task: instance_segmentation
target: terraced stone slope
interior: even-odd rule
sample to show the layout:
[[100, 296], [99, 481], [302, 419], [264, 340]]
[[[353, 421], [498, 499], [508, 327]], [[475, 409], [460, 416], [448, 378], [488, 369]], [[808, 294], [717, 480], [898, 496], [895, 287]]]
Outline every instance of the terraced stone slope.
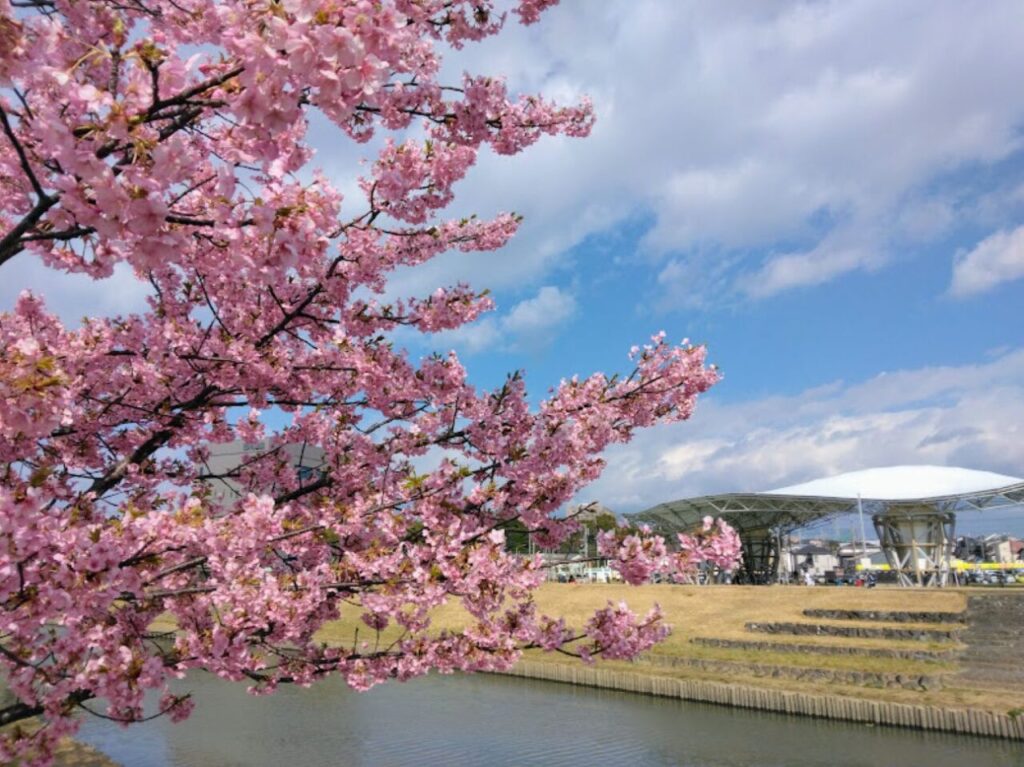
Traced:
[[999, 592], [967, 597], [966, 628], [961, 638], [967, 646], [960, 658], [962, 670], [956, 682], [967, 687], [994, 687], [1024, 690], [1024, 596], [1015, 591]]

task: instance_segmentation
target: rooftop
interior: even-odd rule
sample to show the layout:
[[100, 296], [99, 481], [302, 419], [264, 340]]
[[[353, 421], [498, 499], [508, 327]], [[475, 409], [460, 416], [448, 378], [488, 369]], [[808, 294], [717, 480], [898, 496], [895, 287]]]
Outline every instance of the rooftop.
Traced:
[[706, 515], [721, 517], [743, 534], [747, 532], [773, 530], [785, 532], [857, 510], [859, 494], [864, 513], [874, 514], [896, 509], [918, 508], [922, 505], [949, 512], [978, 511], [1024, 506], [1024, 480], [1005, 475], [961, 468], [922, 465], [886, 467], [848, 473], [760, 493], [731, 493], [680, 499], [663, 503], [631, 516], [638, 522], [649, 524], [662, 533], [694, 529]]
[[767, 491], [769, 495], [810, 496], [829, 498], [856, 498], [886, 500], [905, 500], [952, 496], [989, 491], [1024, 483], [1024, 479], [988, 472], [962, 468], [927, 465], [904, 465], [856, 471]]

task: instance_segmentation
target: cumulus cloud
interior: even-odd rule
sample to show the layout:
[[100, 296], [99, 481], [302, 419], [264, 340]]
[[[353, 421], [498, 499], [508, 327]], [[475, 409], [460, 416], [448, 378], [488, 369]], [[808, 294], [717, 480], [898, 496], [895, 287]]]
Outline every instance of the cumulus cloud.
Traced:
[[[676, 0], [566, 0], [530, 28], [510, 24], [506, 34], [455, 53], [445, 61], [444, 80], [457, 83], [464, 70], [505, 74], [512, 89], [571, 100], [584, 93], [593, 97], [599, 120], [590, 139], [547, 138], [514, 159], [485, 152], [458, 190], [456, 215], [514, 210], [527, 217], [519, 235], [507, 249], [495, 254], [447, 254], [425, 266], [398, 273], [389, 292], [401, 296], [423, 295], [461, 280], [498, 290], [557, 282], [559, 270], [575, 268], [566, 253], [589, 236], [609, 230], [640, 215], [652, 222], [643, 243], [663, 277], [655, 282], [665, 308], [694, 293], [721, 295], [733, 290], [755, 298], [836, 279], [849, 271], [878, 268], [894, 256], [893, 238], [932, 239], [966, 217], [981, 217], [995, 229], [1008, 227], [1004, 206], [1021, 204], [1024, 187], [1006, 191], [999, 201], [968, 184], [957, 194], [933, 200], [930, 182], [958, 169], [996, 165], [1021, 150], [1024, 94], [1017, 79], [1024, 66], [1019, 3], [1009, 0], [976, 3], [936, 0], [923, 7], [878, 0], [853, 0], [844, 3], [750, 2], [722, 4]], [[319, 153], [316, 159], [346, 192], [345, 214], [359, 212], [354, 178], [372, 148], [334, 140], [334, 130], [315, 117], [310, 129]], [[974, 273], [1005, 275], [996, 268], [974, 269], [983, 252], [958, 262], [952, 293], [963, 296], [988, 284]], [[60, 301], [75, 316], [90, 299], [88, 287], [63, 290]], [[5, 303], [16, 288], [31, 284], [62, 292], [38, 275], [27, 281], [5, 281]], [[728, 265], [696, 281], [689, 274], [708, 271], [709, 262]], [[106, 291], [137, 302], [139, 292]]]
[[493, 317], [485, 317], [476, 322], [451, 330], [435, 334], [426, 340], [416, 336], [403, 339], [410, 343], [419, 342], [435, 347], [448, 347], [456, 349], [463, 353], [472, 354], [484, 351], [494, 350], [503, 347], [504, 339], [499, 322]]
[[557, 334], [558, 328], [574, 316], [577, 306], [575, 298], [571, 293], [553, 286], [542, 286], [535, 296], [525, 299], [514, 305], [508, 313], [500, 317], [487, 316], [477, 322], [437, 334], [425, 342], [432, 346], [447, 345], [470, 354], [482, 351], [504, 351], [535, 350], [545, 347], [553, 341]]
[[[957, 192], [934, 200], [933, 181], [961, 169], [994, 167], [1021, 150], [1024, 98], [1017, 73], [1024, 71], [1024, 46], [1019, 46], [1020, 6], [1015, 0], [964, 3], [959, 0], [935, 0], [926, 6], [871, 0], [825, 3], [748, 1], [724, 4], [684, 0], [565, 0], [535, 26], [510, 24], [506, 34], [451, 54], [444, 64], [444, 81], [458, 83], [464, 71], [506, 75], [510, 89], [570, 101], [585, 93], [593, 98], [599, 120], [590, 139], [547, 138], [514, 159], [486, 152], [457, 190], [456, 216], [513, 210], [526, 216], [519, 236], [501, 253], [449, 253], [422, 267], [400, 271], [388, 291], [395, 296], [429, 295], [437, 287], [462, 281], [499, 291], [559, 282], [560, 270], [576, 269], [568, 253], [587, 238], [641, 217], [651, 222], [642, 246], [664, 276], [655, 283], [665, 308], [698, 294], [715, 303], [726, 293], [758, 297], [839, 278], [850, 271], [879, 268], [894, 257], [901, 237], [927, 242], [955, 223], [978, 217], [994, 230], [1011, 226], [1005, 206], [1021, 206], [1023, 186], [992, 197], [990, 185], [957, 184]], [[360, 213], [355, 177], [374, 147], [336, 141], [336, 131], [315, 115], [309, 130], [321, 164], [346, 193], [343, 216]], [[680, 275], [710, 270], [713, 275], [696, 280]], [[76, 289], [67, 291], [70, 306], [79, 300]]]
[[72, 274], [48, 268], [39, 260], [23, 252], [3, 266], [3, 278], [0, 282], [0, 311], [11, 309], [20, 293], [26, 290], [43, 297], [50, 311], [54, 312], [68, 326], [77, 326], [83, 316], [104, 316], [143, 311], [147, 309], [146, 298], [150, 291], [148, 283], [138, 279], [127, 264], [117, 264], [110, 278], [96, 280], [81, 274]]
[[535, 297], [523, 301], [514, 306], [502, 323], [505, 330], [521, 337], [531, 337], [545, 333], [551, 328], [560, 324], [570, 318], [576, 310], [576, 303], [573, 296], [553, 286], [543, 286]]
[[746, 294], [756, 298], [763, 298], [792, 288], [818, 285], [827, 282], [844, 273], [858, 269], [872, 268], [880, 264], [883, 259], [878, 249], [868, 244], [851, 243], [847, 245], [826, 240], [809, 251], [785, 254], [771, 258], [758, 270], [740, 279], [739, 284]]
[[897, 464], [953, 465], [1018, 476], [1024, 474], [1024, 374], [1024, 349], [1016, 349], [988, 362], [971, 365], [922, 368], [885, 373], [857, 383], [837, 383], [786, 397], [779, 396], [723, 405], [711, 396], [700, 402], [691, 421], [642, 432], [634, 442], [608, 450], [606, 471], [579, 497], [596, 498], [618, 512], [637, 511], [666, 500], [709, 493], [766, 490], [854, 470]]
[[1024, 277], [1024, 224], [1011, 231], [1000, 231], [984, 239], [968, 252], [962, 254], [957, 257], [954, 264], [952, 280], [949, 291], [955, 297], [967, 297], [988, 291], [1003, 283]]
[[[954, 193], [935, 199], [933, 183], [963, 169], [995, 167], [1020, 151], [1024, 96], [1016, 74], [1024, 69], [1024, 47], [1017, 45], [1021, 21], [1018, 3], [1006, 0], [974, 4], [939, 0], [922, 7], [874, 0], [833, 3], [713, 3], [655, 0], [564, 1], [539, 24], [466, 49], [445, 64], [451, 77], [465, 70], [506, 73], [511, 88], [556, 96], [593, 95], [599, 121], [588, 140], [548, 139], [512, 160], [486, 154], [460, 187], [460, 212], [514, 210], [527, 217], [519, 236], [503, 253], [475, 257], [455, 253], [401, 277], [404, 293], [420, 293], [461, 279], [496, 289], [552, 280], [566, 263], [566, 252], [586, 238], [641, 216], [652, 222], [643, 241], [647, 257], [676, 264], [669, 278], [690, 262], [725, 258], [729, 271], [702, 285], [702, 290], [762, 297], [788, 289], [833, 280], [854, 270], [877, 269], [894, 258], [905, 241], [929, 241], [973, 216], [995, 218], [995, 228], [1006, 226], [1006, 203], [981, 202], [988, 189], [959, 183]], [[678, 292], [693, 294], [693, 281], [666, 278], [657, 283], [668, 307]]]

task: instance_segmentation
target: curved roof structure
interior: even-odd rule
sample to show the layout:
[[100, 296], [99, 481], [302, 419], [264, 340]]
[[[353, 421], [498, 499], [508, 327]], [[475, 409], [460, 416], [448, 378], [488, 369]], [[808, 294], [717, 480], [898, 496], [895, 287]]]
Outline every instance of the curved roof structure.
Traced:
[[787, 532], [814, 522], [823, 521], [856, 510], [860, 501], [864, 511], [873, 514], [891, 510], [927, 507], [940, 511], [978, 511], [1024, 505], [1024, 480], [1004, 475], [952, 467], [922, 466], [896, 466], [854, 472], [761, 493], [734, 493], [704, 496], [667, 502], [630, 516], [634, 520], [648, 524], [661, 533], [680, 532], [698, 527], [703, 517], [709, 515], [723, 518], [741, 534], [757, 531]]
[[907, 500], [977, 493], [1024, 483], [1024, 479], [988, 472], [961, 468], [925, 465], [911, 465], [876, 468], [852, 472], [768, 491], [771, 495], [817, 496], [835, 498], [857, 498], [887, 500]]

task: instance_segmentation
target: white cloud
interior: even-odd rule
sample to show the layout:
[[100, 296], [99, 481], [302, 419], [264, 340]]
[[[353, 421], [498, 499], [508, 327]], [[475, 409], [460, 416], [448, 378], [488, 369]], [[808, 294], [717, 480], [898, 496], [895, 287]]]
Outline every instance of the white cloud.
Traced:
[[837, 383], [788, 397], [773, 397], [732, 404], [720, 404], [711, 396], [700, 402], [691, 421], [643, 431], [632, 443], [608, 450], [605, 474], [581, 493], [579, 497], [596, 498], [618, 512], [637, 511], [663, 501], [709, 493], [765, 490], [859, 469], [896, 464], [954, 465], [1017, 476], [1024, 475], [1024, 349], [1019, 348], [990, 362], [952, 367], [932, 367], [886, 373], [856, 384]]
[[[467, 71], [504, 72], [514, 90], [593, 95], [599, 118], [593, 136], [586, 140], [548, 139], [514, 159], [485, 155], [459, 188], [459, 212], [515, 210], [527, 216], [519, 237], [502, 253], [475, 257], [453, 254], [400, 277], [403, 294], [420, 293], [462, 279], [495, 290], [548, 280], [566, 264], [565, 252], [589, 235], [610, 229], [639, 214], [652, 218], [644, 243], [651, 257], [675, 261], [729, 256], [730, 270], [703, 287], [720, 293], [749, 285], [750, 274], [768, 267], [769, 293], [834, 279], [852, 270], [877, 268], [896, 256], [902, 238], [926, 240], [946, 232], [950, 223], [983, 213], [975, 204], [987, 190], [966, 185], [954, 200], [931, 200], [928, 185], [952, 171], [995, 165], [1021, 149], [1019, 126], [1024, 122], [1024, 94], [1016, 75], [1024, 69], [1024, 47], [1017, 45], [1021, 21], [1019, 4], [1011, 0], [967, 4], [954, 0], [936, 0], [924, 8], [880, 0], [854, 0], [842, 3], [708, 3], [679, 0], [627, 0], [599, 3], [565, 0], [537, 25], [467, 49], [445, 63], [450, 76]], [[692, 293], [690, 281], [665, 280], [660, 285], [670, 304], [676, 290]], [[760, 263], [764, 250], [782, 253], [779, 264]], [[756, 248], [758, 263], [746, 263]]]
[[682, 444], [668, 449], [658, 458], [658, 472], [669, 479], [679, 479], [693, 472], [702, 470], [709, 459], [715, 456], [719, 451], [728, 446], [728, 442], [720, 439], [707, 439]]
[[[503, 344], [503, 335], [498, 321], [493, 317], [485, 317], [475, 322], [452, 330], [435, 334], [426, 340], [422, 337], [416, 336], [415, 341], [437, 347], [449, 347], [470, 354], [497, 349]], [[409, 343], [415, 342], [410, 338]]]
[[534, 297], [525, 299], [514, 305], [508, 313], [501, 317], [487, 316], [471, 324], [437, 334], [423, 342], [431, 346], [450, 346], [466, 353], [475, 353], [481, 351], [494, 351], [535, 350], [545, 347], [555, 339], [558, 327], [574, 317], [577, 305], [573, 294], [553, 286], [543, 286]]
[[[1024, 187], [1000, 192], [1000, 201], [990, 200], [991, 185], [961, 184], [952, 199], [933, 199], [930, 183], [953, 171], [996, 165], [1021, 148], [1024, 94], [1017, 81], [1024, 68], [1024, 46], [1017, 44], [1022, 21], [1018, 0], [934, 0], [925, 6], [878, 0], [707, 3], [696, 0], [565, 0], [528, 29], [511, 23], [505, 34], [448, 56], [442, 79], [456, 83], [464, 71], [507, 75], [511, 90], [570, 99], [583, 92], [593, 97], [599, 122], [589, 139], [547, 138], [515, 158], [485, 153], [458, 188], [454, 216], [514, 210], [526, 216], [520, 235], [501, 253], [450, 254], [396, 275], [388, 291], [395, 296], [429, 295], [436, 287], [466, 280], [476, 287], [506, 290], [560, 282], [559, 270], [575, 268], [566, 252], [586, 238], [642, 216], [652, 221], [643, 245], [665, 277], [657, 282], [663, 308], [699, 295], [712, 304], [731, 291], [760, 296], [835, 279], [853, 270], [880, 268], [899, 250], [892, 238], [930, 239], [946, 232], [951, 223], [979, 218], [994, 230], [1017, 224], [1007, 217], [1020, 208]], [[336, 141], [336, 130], [313, 118], [309, 132], [319, 151], [315, 159], [346, 192], [344, 215], [359, 213], [354, 178], [372, 147]], [[65, 290], [60, 303], [73, 307], [82, 302], [78, 288]], [[762, 262], [764, 252], [778, 253], [777, 261]]]
[[855, 244], [844, 247], [825, 242], [807, 252], [787, 254], [770, 259], [760, 270], [740, 280], [743, 290], [752, 297], [759, 298], [770, 296], [792, 288], [818, 285], [829, 281], [839, 275], [860, 268], [870, 268], [882, 260], [876, 249]]
[[535, 297], [523, 301], [514, 306], [502, 323], [505, 330], [518, 336], [536, 336], [544, 333], [567, 320], [575, 313], [576, 303], [573, 296], [553, 286], [543, 286]]
[[[828, 202], [828, 196], [817, 190], [802, 185], [800, 179], [792, 175], [792, 169], [765, 158], [742, 157], [737, 162], [716, 167], [692, 168], [675, 172], [665, 181], [656, 204], [660, 210], [657, 222], [645, 238], [645, 245], [657, 251], [669, 251], [698, 244], [713, 243], [728, 248], [750, 247], [782, 237], [801, 233], [805, 228], [805, 220], [809, 213]], [[742, 211], [742, 225], [736, 225]]]
[[106, 316], [147, 310], [146, 297], [150, 291], [150, 286], [135, 276], [130, 266], [123, 263], [116, 265], [111, 277], [99, 281], [82, 274], [72, 274], [47, 268], [39, 259], [24, 252], [3, 266], [0, 284], [0, 311], [12, 308], [22, 290], [28, 290], [44, 298], [48, 309], [53, 312], [68, 326], [77, 326], [83, 316]]
[[912, 241], [926, 241], [934, 239], [947, 231], [955, 221], [955, 213], [953, 205], [949, 200], [941, 199], [925, 199], [913, 201], [904, 206], [898, 217], [898, 228]]
[[1024, 225], [1010, 231], [1000, 231], [984, 239], [970, 251], [957, 257], [954, 264], [950, 294], [957, 297], [965, 297], [988, 291], [1002, 283], [1024, 277]]
[[746, 295], [753, 298], [765, 298], [787, 290], [824, 284], [846, 273], [857, 270], [873, 271], [883, 266], [887, 259], [883, 245], [884, 237], [878, 230], [878, 223], [869, 217], [862, 216], [845, 222], [828, 233], [815, 245], [808, 250], [784, 253], [770, 257], [758, 268], [736, 278], [736, 286]]
[[671, 257], [657, 275], [656, 282], [660, 294], [653, 303], [656, 310], [667, 311], [682, 308], [705, 310], [711, 307], [723, 305], [722, 298], [730, 293], [735, 279], [733, 272], [740, 258], [736, 256], [709, 249]]

